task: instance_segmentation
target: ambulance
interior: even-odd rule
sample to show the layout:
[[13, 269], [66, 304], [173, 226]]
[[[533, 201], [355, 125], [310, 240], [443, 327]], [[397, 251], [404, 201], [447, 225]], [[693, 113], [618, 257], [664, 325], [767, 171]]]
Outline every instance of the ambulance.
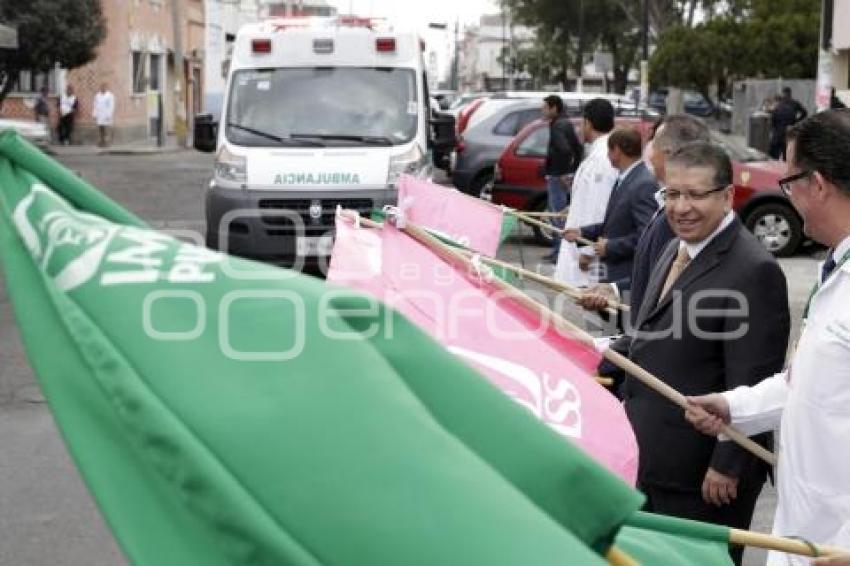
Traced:
[[197, 150], [215, 152], [214, 173], [206, 195], [207, 246], [230, 253], [290, 265], [298, 258], [318, 258], [330, 254], [336, 207], [340, 206], [364, 213], [397, 202], [396, 183], [402, 174], [429, 177], [435, 163], [444, 167], [455, 142], [453, 117], [432, 113], [421, 42], [417, 33], [397, 31], [385, 23], [371, 19], [351, 17], [272, 19], [242, 27], [234, 43], [220, 121], [214, 124], [210, 117], [196, 117], [194, 143]]

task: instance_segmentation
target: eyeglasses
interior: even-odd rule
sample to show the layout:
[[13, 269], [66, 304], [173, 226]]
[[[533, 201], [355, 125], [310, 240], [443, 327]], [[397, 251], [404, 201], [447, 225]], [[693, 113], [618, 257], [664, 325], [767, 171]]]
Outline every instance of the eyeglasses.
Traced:
[[788, 176], [778, 180], [779, 189], [789, 198], [792, 191], [793, 184], [797, 181], [809, 177], [815, 172], [811, 170], [805, 170], [796, 174]]
[[664, 189], [661, 193], [662, 198], [667, 202], [674, 202], [680, 199], [690, 202], [698, 202], [705, 201], [711, 194], [723, 191], [727, 189], [730, 185], [725, 185], [702, 191], [686, 191], [670, 188]]

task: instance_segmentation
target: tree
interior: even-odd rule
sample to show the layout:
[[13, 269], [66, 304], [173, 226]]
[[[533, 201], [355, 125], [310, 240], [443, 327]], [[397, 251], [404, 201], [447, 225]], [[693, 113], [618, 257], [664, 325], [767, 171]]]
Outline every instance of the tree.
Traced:
[[12, 52], [0, 52], [0, 106], [11, 89], [21, 70], [31, 70], [35, 72], [47, 72], [58, 63], [62, 68], [71, 69], [84, 65], [95, 58], [97, 48], [107, 33], [100, 0], [29, 0], [25, 2], [0, 0], [0, 22], [17, 28], [19, 49]]
[[816, 72], [820, 9], [820, 0], [727, 0], [707, 5], [706, 21], [692, 28], [680, 25], [668, 29], [660, 38], [651, 60], [651, 74], [654, 83], [698, 90], [708, 97], [711, 86], [716, 85], [720, 94], [727, 92], [733, 80], [751, 76], [795, 78], [813, 78]]

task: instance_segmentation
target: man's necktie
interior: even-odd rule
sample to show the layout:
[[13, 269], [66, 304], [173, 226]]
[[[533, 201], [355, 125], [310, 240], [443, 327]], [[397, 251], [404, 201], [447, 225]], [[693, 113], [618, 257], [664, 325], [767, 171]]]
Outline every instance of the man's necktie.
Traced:
[[821, 271], [821, 283], [823, 284], [834, 270], [838, 266], [835, 260], [833, 251], [830, 251], [828, 255], [826, 260], [822, 266]]
[[659, 297], [659, 304], [668, 293], [675, 282], [690, 262], [690, 258], [686, 246], [680, 246], [676, 257], [672, 264]]

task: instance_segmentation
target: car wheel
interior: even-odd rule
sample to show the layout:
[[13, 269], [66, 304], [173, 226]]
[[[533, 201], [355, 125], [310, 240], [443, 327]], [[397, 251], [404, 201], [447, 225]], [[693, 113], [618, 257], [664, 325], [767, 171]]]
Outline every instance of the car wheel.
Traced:
[[491, 189], [494, 182], [494, 174], [492, 169], [490, 170], [486, 170], [478, 174], [471, 183], [469, 189], [468, 194], [477, 198], [481, 195], [484, 189], [489, 186]]
[[790, 206], [779, 203], [769, 203], [757, 207], [748, 214], [745, 221], [745, 225], [772, 254], [779, 257], [786, 257], [792, 255], [798, 248], [803, 238], [802, 229], [802, 223], [798, 215]]
[[[548, 230], [543, 229], [537, 226], [532, 226], [535, 241], [538, 245], [550, 247], [553, 245], [555, 234]], [[538, 200], [529, 210], [532, 212], [543, 212], [548, 210], [548, 202], [546, 198]]]

